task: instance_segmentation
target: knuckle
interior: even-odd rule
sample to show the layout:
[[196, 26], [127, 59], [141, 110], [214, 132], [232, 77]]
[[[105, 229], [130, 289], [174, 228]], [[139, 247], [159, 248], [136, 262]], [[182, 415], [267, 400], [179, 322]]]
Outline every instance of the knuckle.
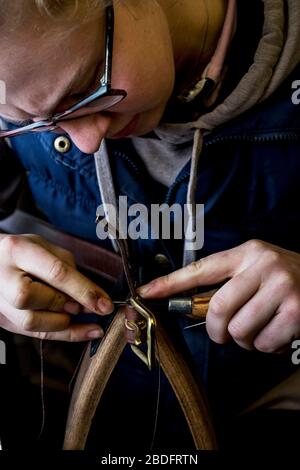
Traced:
[[273, 267], [281, 267], [282, 263], [282, 257], [280, 253], [276, 251], [269, 248], [268, 248], [264, 250], [263, 257], [263, 261], [265, 265]]
[[218, 344], [225, 344], [230, 338], [227, 331], [227, 325], [225, 322], [221, 322], [215, 321], [211, 318], [210, 313], [208, 313], [206, 325], [206, 329], [209, 336], [212, 341]]
[[203, 264], [203, 260], [201, 259], [199, 260], [193, 261], [193, 262], [186, 266], [187, 273], [193, 275], [197, 274]]
[[159, 288], [159, 289], [167, 292], [171, 287], [173, 282], [173, 273], [169, 273], [171, 274], [167, 274], [164, 276], [159, 278], [152, 281], [152, 285], [155, 290], [155, 288]]
[[67, 264], [63, 261], [59, 259], [56, 259], [53, 263], [50, 269], [49, 273], [49, 277], [50, 281], [61, 283], [65, 282], [69, 273], [69, 268]]
[[153, 284], [154, 288], [155, 287], [160, 284], [162, 288], [166, 287], [170, 287], [168, 286], [172, 285], [173, 273], [169, 273], [171, 274], [166, 274], [166, 275], [156, 280], [157, 279], [154, 279]]
[[91, 306], [93, 305], [97, 302], [98, 298], [102, 296], [102, 293], [90, 283], [88, 282], [82, 281], [80, 288], [77, 290], [76, 295], [76, 300], [74, 296], [74, 300], [80, 304], [87, 306], [90, 308], [94, 308]]
[[288, 291], [295, 287], [295, 280], [292, 274], [286, 271], [279, 271], [281, 272], [276, 275], [276, 281], [277, 289], [279, 289], [286, 293]]
[[80, 290], [77, 291], [76, 297], [75, 301], [80, 304], [86, 306], [86, 307], [94, 309], [98, 299], [104, 295], [95, 288], [87, 283], [86, 285], [82, 286]]
[[90, 287], [87, 285], [86, 285], [82, 287], [82, 289], [78, 292], [77, 296], [77, 300], [80, 302], [78, 303], [83, 302], [83, 304], [86, 300], [95, 299], [96, 297], [96, 293], [91, 291]]
[[48, 304], [48, 310], [52, 311], [61, 310], [63, 307], [66, 301], [66, 296], [65, 296], [61, 293], [56, 293], [50, 300]]
[[28, 311], [23, 315], [22, 324], [22, 329], [26, 331], [35, 331], [37, 326], [36, 321], [35, 315], [33, 311]]
[[17, 293], [15, 297], [12, 302], [12, 306], [16, 309], [18, 310], [22, 310], [27, 309], [30, 301], [30, 285], [32, 281], [28, 278], [26, 278], [21, 281], [17, 288]]
[[245, 242], [244, 247], [248, 250], [255, 252], [257, 252], [261, 251], [266, 248], [266, 243], [261, 240], [257, 239], [252, 239]]
[[15, 251], [20, 245], [22, 241], [21, 237], [16, 235], [5, 235], [7, 236], [3, 237], [0, 243], [0, 248], [2, 252], [6, 255], [8, 254], [8, 255], [12, 256]]
[[13, 299], [12, 305], [15, 309], [19, 310], [23, 310], [27, 308], [29, 297], [28, 291], [24, 290], [20, 290], [22, 291], [18, 292], [14, 300]]
[[210, 301], [209, 306], [209, 311], [212, 316], [217, 316], [221, 315], [225, 312], [226, 308], [226, 302], [223, 295], [219, 293], [218, 293], [214, 295]]
[[209, 336], [212, 341], [218, 344], [224, 344], [228, 341], [228, 337], [226, 333], [222, 333], [224, 332], [217, 330], [219, 331], [207, 329], [208, 333]]
[[228, 326], [228, 331], [231, 337], [237, 341], [241, 341], [242, 342], [246, 340], [247, 338], [247, 333], [243, 324], [238, 320], [233, 320], [235, 321], [230, 322]]

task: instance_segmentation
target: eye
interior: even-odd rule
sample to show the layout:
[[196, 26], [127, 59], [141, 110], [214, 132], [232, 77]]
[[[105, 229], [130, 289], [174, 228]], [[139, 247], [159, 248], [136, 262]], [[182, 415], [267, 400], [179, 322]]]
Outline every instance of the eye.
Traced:
[[69, 96], [69, 99], [73, 101], [73, 102], [77, 102], [82, 100], [86, 98], [93, 93], [99, 88], [101, 84], [101, 80], [103, 76], [104, 70], [103, 68], [104, 66], [103, 62], [101, 62], [94, 77], [92, 81], [92, 83], [85, 91], [77, 93], [74, 93]]
[[74, 102], [77, 102], [82, 100], [86, 98], [94, 92], [96, 91], [99, 86], [99, 83], [92, 85], [86, 91], [78, 93], [73, 93], [73, 94], [69, 96], [69, 99]]
[[63, 101], [57, 109], [56, 112], [59, 112], [64, 110], [71, 106], [75, 105], [89, 96], [93, 91], [92, 87], [84, 92], [77, 93], [73, 93], [64, 99]]
[[89, 92], [88, 91], [84, 93], [76, 93], [69, 96], [69, 100], [71, 100], [73, 102], [77, 102], [83, 99], [88, 96]]
[[28, 119], [28, 120], [21, 121], [15, 120], [11, 120], [7, 119], [7, 122], [11, 123], [20, 127], [24, 127], [33, 123], [33, 120]]

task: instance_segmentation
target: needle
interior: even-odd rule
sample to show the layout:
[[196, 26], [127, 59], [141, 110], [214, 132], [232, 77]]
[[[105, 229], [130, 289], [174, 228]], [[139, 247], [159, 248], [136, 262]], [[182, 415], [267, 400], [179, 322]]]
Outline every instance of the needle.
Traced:
[[184, 330], [190, 329], [193, 328], [204, 325], [205, 323], [206, 325], [206, 321], [200, 323], [198, 323], [185, 327]]

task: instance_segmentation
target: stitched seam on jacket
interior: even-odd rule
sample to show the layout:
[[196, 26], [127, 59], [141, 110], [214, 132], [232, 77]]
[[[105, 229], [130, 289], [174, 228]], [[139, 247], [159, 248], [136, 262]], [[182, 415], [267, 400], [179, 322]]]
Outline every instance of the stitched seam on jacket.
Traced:
[[94, 208], [97, 206], [98, 202], [94, 199], [86, 199], [82, 193], [75, 193], [75, 192], [71, 190], [66, 188], [65, 186], [50, 179], [37, 172], [35, 172], [31, 171], [30, 174], [29, 179], [34, 177], [36, 180], [44, 182], [47, 185], [58, 191], [63, 193], [70, 198], [74, 202], [79, 203], [83, 206], [87, 207]]
[[[55, 162], [66, 167], [74, 172], [75, 170], [77, 174], [81, 174], [82, 176], [86, 176], [95, 180], [96, 182], [96, 172], [91, 170], [85, 169], [87, 168], [81, 167], [81, 168], [75, 165], [75, 166], [71, 164], [64, 158], [60, 156], [56, 155], [50, 157], [53, 158]], [[92, 160], [92, 168], [94, 168], [94, 163]], [[77, 157], [80, 158], [80, 157], [81, 156]]]

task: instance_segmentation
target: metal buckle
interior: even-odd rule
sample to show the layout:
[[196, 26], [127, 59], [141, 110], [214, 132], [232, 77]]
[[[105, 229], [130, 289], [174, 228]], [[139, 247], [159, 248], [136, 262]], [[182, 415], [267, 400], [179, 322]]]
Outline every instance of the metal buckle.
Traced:
[[135, 321], [126, 319], [125, 317], [125, 325], [126, 329], [135, 333], [135, 339], [133, 344], [137, 345], [135, 346], [140, 346], [144, 341], [145, 343], [145, 330], [147, 327], [147, 322], [144, 318], [140, 320]]
[[146, 341], [147, 349], [145, 354], [138, 346], [144, 343], [143, 342], [142, 339], [139, 344], [132, 344], [131, 347], [132, 351], [145, 363], [150, 370], [151, 370], [155, 357], [155, 345], [154, 338], [155, 332], [156, 322], [155, 318], [153, 314], [142, 302], [138, 296], [128, 298], [128, 302], [146, 321]]

